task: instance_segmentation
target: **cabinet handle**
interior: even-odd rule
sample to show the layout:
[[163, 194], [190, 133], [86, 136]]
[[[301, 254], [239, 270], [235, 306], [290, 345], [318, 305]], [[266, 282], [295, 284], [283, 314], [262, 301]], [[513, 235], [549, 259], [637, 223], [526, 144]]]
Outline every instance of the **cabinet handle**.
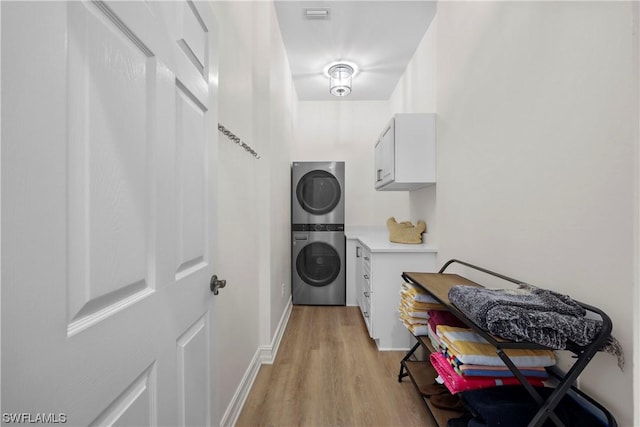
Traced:
[[364, 275], [363, 274], [364, 278], [368, 280], [369, 279], [369, 275], [365, 274]]
[[382, 180], [381, 176], [382, 170], [383, 169], [377, 169], [376, 174], [376, 182], [378, 182]]
[[360, 257], [362, 256], [361, 251], [362, 251], [362, 247], [357, 246], [356, 249], [356, 257]]

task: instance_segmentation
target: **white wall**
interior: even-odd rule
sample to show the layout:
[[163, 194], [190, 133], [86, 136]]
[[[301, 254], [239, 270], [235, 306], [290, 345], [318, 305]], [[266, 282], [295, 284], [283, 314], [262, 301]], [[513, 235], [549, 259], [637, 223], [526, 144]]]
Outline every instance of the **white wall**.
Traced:
[[[258, 162], [246, 152], [219, 134], [218, 150], [219, 154], [218, 185], [218, 276], [227, 280], [227, 287], [220, 292], [214, 312], [215, 320], [212, 329], [214, 336], [213, 358], [215, 374], [214, 423], [218, 424], [254, 355], [259, 343], [259, 274], [254, 262], [259, 256], [259, 245], [255, 238], [258, 234], [258, 217], [255, 202], [258, 198], [258, 192], [255, 184]], [[219, 122], [260, 152], [263, 145], [253, 139], [252, 37], [251, 21], [247, 21], [246, 16], [251, 17], [252, 8], [250, 3], [215, 2], [215, 11], [220, 27]]]
[[[261, 347], [269, 345], [290, 296], [289, 223], [289, 170], [295, 95], [272, 3], [260, 1], [250, 2], [215, 1], [212, 6], [220, 26], [219, 121], [248, 144], [260, 155], [260, 159], [255, 158], [239, 146], [220, 134], [218, 145], [219, 165], [217, 172], [218, 188], [218, 275], [227, 280], [227, 286], [216, 299], [213, 329], [213, 354], [215, 370], [215, 425], [219, 422], [238, 397], [235, 393], [254, 367]], [[286, 293], [282, 296], [281, 283], [285, 283]]]
[[[436, 55], [436, 96], [438, 146], [436, 212], [440, 263], [454, 256], [546, 288], [551, 288], [601, 308], [613, 318], [614, 333], [625, 349], [627, 364], [624, 372], [619, 371], [614, 356], [599, 352], [580, 379], [581, 386], [610, 409], [621, 426], [633, 425], [633, 360], [634, 289], [637, 295], [637, 260], [633, 258], [638, 222], [637, 202], [638, 150], [638, 9], [628, 2], [441, 2], [433, 31], [425, 39], [417, 55]], [[415, 103], [422, 97], [434, 98], [431, 86], [408, 81], [395, 92], [392, 103], [414, 111], [432, 106]], [[434, 67], [426, 58], [407, 73], [429, 77]], [[413, 200], [428, 207], [432, 202], [429, 196]]]
[[[634, 307], [633, 336], [638, 337], [640, 333], [640, 295], [640, 144], [635, 144], [634, 189], [634, 212], [633, 219], [635, 228], [634, 233], [634, 243], [633, 260], [634, 258], [633, 296], [632, 303]], [[635, 339], [633, 343], [634, 352], [633, 355], [633, 390], [634, 402], [637, 402], [640, 397], [640, 340]], [[633, 6], [633, 11], [634, 27], [637, 32], [640, 27], [640, 3], [634, 1]], [[634, 37], [632, 55], [635, 53], [636, 57], [640, 58], [640, 37]], [[633, 420], [635, 425], [640, 425], [640, 405], [634, 405], [634, 409]], [[640, 87], [636, 87], [637, 98], [635, 115], [640, 117]], [[639, 83], [640, 81], [640, 60], [637, 60], [635, 64], [635, 74]], [[640, 123], [638, 123], [635, 130], [634, 141], [640, 141]]]
[[[388, 101], [300, 101], [298, 105], [298, 112], [295, 124], [295, 142], [293, 148], [293, 161], [321, 161], [328, 160], [345, 161], [345, 226], [378, 226], [384, 228], [388, 217], [394, 216], [399, 220], [405, 220], [409, 218], [408, 192], [379, 192], [374, 190], [374, 145], [380, 133], [391, 118], [391, 113]], [[357, 90], [357, 79], [353, 79], [353, 91]]]
[[[437, 19], [433, 19], [413, 57], [390, 98], [391, 112], [396, 113], [437, 113], [436, 106], [436, 51]], [[421, 220], [425, 221], [427, 225], [427, 233], [422, 237], [424, 241], [437, 247], [438, 243], [436, 207], [436, 193], [439, 186], [435, 185], [412, 191], [408, 193], [409, 200], [410, 220], [414, 222]]]
[[269, 257], [271, 294], [270, 303], [270, 329], [267, 341], [262, 344], [269, 344], [277, 328], [291, 295], [291, 283], [290, 234], [291, 230], [290, 209], [290, 169], [294, 122], [297, 114], [297, 97], [290, 73], [289, 65], [273, 5], [269, 3], [270, 40], [269, 61], [271, 72], [269, 84], [270, 107], [269, 120], [271, 124], [269, 157], [270, 161], [270, 184], [268, 188], [270, 215], [269, 229], [270, 233], [268, 252]]

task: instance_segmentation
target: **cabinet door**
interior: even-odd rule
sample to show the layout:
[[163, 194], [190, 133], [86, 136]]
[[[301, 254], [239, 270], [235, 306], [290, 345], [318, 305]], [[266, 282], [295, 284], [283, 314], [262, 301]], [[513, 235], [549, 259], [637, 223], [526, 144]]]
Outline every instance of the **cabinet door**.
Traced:
[[375, 186], [376, 190], [391, 191], [410, 191], [436, 183], [436, 115], [432, 113], [397, 113], [384, 130], [376, 146], [375, 154], [376, 182]]
[[382, 139], [379, 139], [375, 145], [374, 156], [374, 161], [375, 173], [374, 182], [376, 188], [382, 185], [384, 165], [383, 158], [384, 158], [383, 151], [383, 146]]
[[362, 270], [361, 278], [362, 276], [362, 299], [363, 303], [361, 307], [362, 312], [370, 337], [374, 338], [374, 326], [372, 309], [371, 298], [372, 293], [371, 266], [371, 254], [368, 248], [363, 247], [361, 260]]
[[363, 279], [362, 274], [363, 270], [362, 259], [362, 246], [358, 243], [356, 243], [355, 248], [355, 283], [356, 303], [360, 308], [362, 312], [363, 309]]
[[376, 147], [375, 154], [376, 176], [376, 187], [384, 185], [394, 180], [395, 174], [395, 140], [394, 136], [395, 130], [395, 121], [392, 120], [382, 135]]
[[436, 271], [435, 253], [409, 252], [377, 252], [372, 254], [371, 265], [371, 320], [373, 335], [379, 350], [401, 350], [408, 349], [412, 346], [411, 335], [399, 319], [397, 314], [400, 301], [400, 290], [402, 282], [402, 273], [406, 271], [417, 271], [432, 272]]

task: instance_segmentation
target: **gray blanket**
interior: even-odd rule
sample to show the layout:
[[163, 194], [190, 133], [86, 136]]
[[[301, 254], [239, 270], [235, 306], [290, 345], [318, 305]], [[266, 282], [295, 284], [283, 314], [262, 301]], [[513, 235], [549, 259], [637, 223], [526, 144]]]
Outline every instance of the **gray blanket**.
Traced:
[[527, 285], [515, 290], [478, 288], [462, 285], [456, 285], [451, 288], [448, 294], [449, 300], [468, 317], [479, 326], [492, 334], [514, 341], [527, 341], [540, 344], [555, 349], [565, 349], [568, 342], [583, 346], [592, 342], [602, 326], [602, 321], [585, 318], [585, 309], [569, 297], [552, 291]]
[[[523, 285], [515, 290], [481, 288], [462, 285], [456, 285], [451, 288], [448, 294], [449, 300], [468, 317], [483, 329], [494, 335], [517, 342], [526, 341], [543, 345], [550, 348], [562, 350], [570, 343], [585, 346], [592, 342], [602, 327], [601, 320], [585, 318], [586, 310], [568, 296], [529, 285]], [[624, 364], [624, 356], [622, 348], [614, 337], [610, 336], [601, 349], [617, 357], [618, 365], [622, 371]]]

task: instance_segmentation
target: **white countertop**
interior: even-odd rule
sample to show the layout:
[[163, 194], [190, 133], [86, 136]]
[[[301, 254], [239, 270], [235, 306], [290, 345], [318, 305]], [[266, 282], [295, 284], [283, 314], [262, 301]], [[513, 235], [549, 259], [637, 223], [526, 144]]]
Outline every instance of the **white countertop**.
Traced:
[[430, 253], [437, 253], [437, 248], [429, 243], [413, 244], [408, 244], [394, 243], [389, 241], [388, 230], [384, 227], [349, 226], [351, 227], [345, 227], [345, 235], [347, 239], [357, 239], [372, 252], [408, 252], [415, 253], [419, 252]]

